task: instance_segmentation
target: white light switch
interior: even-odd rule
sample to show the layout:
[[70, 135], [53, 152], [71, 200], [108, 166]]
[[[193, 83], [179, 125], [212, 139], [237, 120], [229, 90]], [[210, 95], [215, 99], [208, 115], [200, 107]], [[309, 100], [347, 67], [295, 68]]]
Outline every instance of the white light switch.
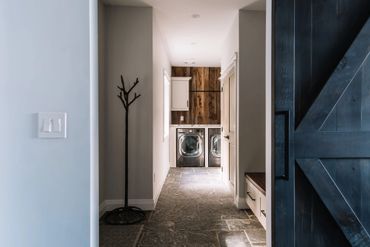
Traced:
[[41, 138], [67, 138], [67, 114], [63, 112], [41, 112], [39, 113], [38, 114], [38, 137]]

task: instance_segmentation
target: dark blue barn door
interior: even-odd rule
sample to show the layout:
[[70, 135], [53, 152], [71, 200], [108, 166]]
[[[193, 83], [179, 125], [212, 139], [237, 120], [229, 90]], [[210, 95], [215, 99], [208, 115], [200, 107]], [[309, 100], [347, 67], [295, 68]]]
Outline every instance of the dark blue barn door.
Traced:
[[273, 246], [290, 247], [313, 247], [370, 246], [370, 55], [370, 0], [275, 0], [274, 5], [273, 79], [274, 89], [274, 140]]

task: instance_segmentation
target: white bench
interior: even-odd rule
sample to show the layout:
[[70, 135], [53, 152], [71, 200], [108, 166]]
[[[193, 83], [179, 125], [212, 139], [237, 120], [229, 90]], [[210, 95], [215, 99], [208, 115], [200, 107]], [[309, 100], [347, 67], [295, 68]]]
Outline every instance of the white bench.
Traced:
[[246, 173], [245, 180], [246, 178], [246, 202], [249, 207], [256, 216], [263, 227], [266, 229], [266, 203], [265, 180], [265, 174], [263, 173]]

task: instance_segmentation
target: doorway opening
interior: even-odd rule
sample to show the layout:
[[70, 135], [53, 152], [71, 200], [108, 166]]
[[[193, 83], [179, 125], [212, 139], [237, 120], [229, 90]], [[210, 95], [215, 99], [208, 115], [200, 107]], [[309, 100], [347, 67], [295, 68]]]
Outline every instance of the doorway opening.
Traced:
[[[253, 175], [265, 173], [265, 40], [266, 26], [265, 1], [259, 0], [250, 5], [250, 1], [241, 1], [237, 4], [226, 0], [222, 6], [207, 6], [212, 11], [222, 13], [222, 7], [234, 9], [228, 26], [223, 32], [221, 45], [221, 53], [213, 47], [209, 54], [206, 46], [213, 43], [201, 38], [190, 41], [202, 36], [200, 32], [181, 32], [171, 29], [171, 11], [163, 9], [170, 5], [175, 12], [181, 3], [171, 3], [166, 0], [156, 2], [148, 0], [134, 6], [125, 1], [117, 5], [107, 1], [101, 1], [99, 15], [100, 95], [100, 178], [101, 242], [120, 241], [113, 236], [129, 236], [134, 243], [144, 245], [167, 243], [193, 244], [212, 243], [216, 245], [232, 246], [238, 243], [261, 245], [266, 244], [266, 187], [257, 182]], [[124, 204], [123, 197], [124, 123], [123, 110], [117, 98], [117, 86], [121, 75], [131, 85], [138, 77], [140, 83], [136, 89], [141, 95], [130, 112], [129, 153], [129, 204], [147, 211], [146, 220], [141, 224], [130, 227], [109, 226], [104, 223], [104, 213]], [[205, 23], [211, 36], [218, 22], [199, 10], [188, 7], [185, 14], [194, 30], [206, 31]], [[214, 22], [203, 22], [203, 18], [211, 18]], [[156, 226], [164, 231], [154, 230], [149, 226]], [[176, 39], [178, 32], [182, 40]], [[218, 54], [215, 60], [213, 53]], [[129, 231], [133, 234], [122, 234]], [[265, 179], [260, 179], [264, 185]]]

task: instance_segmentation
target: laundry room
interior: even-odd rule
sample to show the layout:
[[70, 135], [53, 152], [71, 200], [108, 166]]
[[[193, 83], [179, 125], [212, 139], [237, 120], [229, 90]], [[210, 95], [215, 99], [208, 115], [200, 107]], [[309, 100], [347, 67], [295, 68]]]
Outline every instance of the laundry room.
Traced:
[[220, 67], [172, 67], [171, 90], [171, 104], [170, 149], [170, 161], [171, 167], [221, 167], [221, 98]]

